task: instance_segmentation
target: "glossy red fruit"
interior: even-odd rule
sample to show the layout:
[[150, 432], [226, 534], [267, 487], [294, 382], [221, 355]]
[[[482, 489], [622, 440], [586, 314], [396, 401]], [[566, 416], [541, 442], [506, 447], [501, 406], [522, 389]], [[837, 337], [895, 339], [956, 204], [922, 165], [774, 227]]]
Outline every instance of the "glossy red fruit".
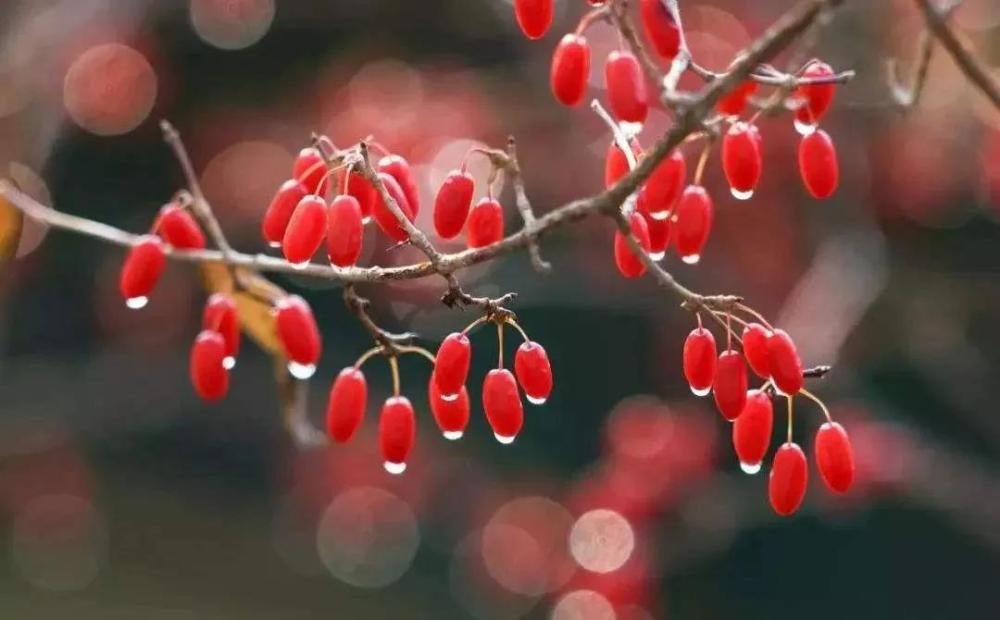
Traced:
[[453, 170], [447, 175], [438, 192], [435, 199], [433, 216], [435, 229], [439, 236], [445, 239], [451, 239], [457, 236], [465, 225], [474, 195], [475, 185], [473, 176], [464, 170]]
[[658, 164], [644, 185], [641, 194], [641, 203], [646, 213], [653, 219], [661, 219], [666, 217], [673, 208], [681, 192], [686, 176], [686, 164], [683, 154], [678, 150], [674, 150]]
[[[372, 209], [372, 214], [377, 224], [386, 236], [397, 242], [404, 242], [410, 239], [406, 230], [382, 199], [377, 193]], [[383, 172], [378, 175], [388, 194], [395, 202], [401, 211], [408, 220], [413, 221], [413, 213], [403, 190], [393, 176]]]
[[827, 422], [822, 425], [818, 431], [815, 440], [814, 451], [817, 464], [822, 479], [828, 488], [837, 493], [846, 493], [853, 483], [855, 469], [853, 452], [850, 440], [844, 428], [838, 422]]
[[[628, 160], [624, 152], [618, 147], [617, 142], [613, 140], [610, 144], [606, 153], [605, 168], [605, 184], [606, 188], [611, 188], [615, 184], [630, 171]], [[637, 162], [642, 153], [642, 148], [638, 140], [632, 137], [630, 143], [634, 156]]]
[[770, 503], [777, 514], [781, 516], [788, 516], [794, 513], [800, 506], [805, 494], [808, 477], [808, 469], [805, 455], [798, 445], [790, 441], [780, 446], [775, 455], [770, 474], [768, 487]]
[[506, 369], [492, 369], [487, 375], [484, 381], [482, 397], [483, 407], [488, 421], [494, 432], [496, 439], [500, 442], [506, 444], [512, 443], [523, 426], [523, 409], [514, 375]]
[[673, 16], [668, 9], [664, 0], [640, 0], [640, 15], [644, 31], [657, 53], [666, 60], [671, 60], [677, 55], [680, 48], [680, 30]]
[[434, 380], [442, 397], [448, 400], [453, 400], [461, 390], [465, 383], [468, 375], [471, 359], [471, 344], [466, 334], [457, 332], [449, 335], [444, 339], [439, 347], [435, 357], [434, 372]]
[[265, 241], [274, 248], [280, 246], [290, 219], [297, 206], [308, 194], [304, 185], [294, 179], [287, 181], [280, 187], [265, 213], [262, 222], [262, 234]]
[[400, 155], [387, 155], [378, 162], [378, 170], [388, 174], [396, 180], [403, 192], [409, 204], [414, 219], [419, 214], [420, 206], [420, 199], [419, 190], [409, 162]]
[[767, 394], [759, 390], [752, 390], [746, 394], [746, 403], [740, 416], [734, 421], [732, 435], [733, 443], [742, 471], [752, 474], [759, 472], [764, 457], [770, 444], [773, 427], [773, 407], [771, 399]]
[[151, 235], [143, 235], [133, 246], [126, 257], [120, 273], [119, 288], [122, 296], [130, 308], [139, 309], [146, 305], [149, 296], [159, 279], [166, 262], [165, 251], [162, 243], [158, 237]]
[[717, 360], [713, 382], [714, 399], [719, 412], [729, 421], [737, 420], [743, 411], [746, 401], [748, 383], [746, 365], [743, 355], [735, 350], [727, 350], [722, 353]]
[[539, 39], [546, 33], [552, 22], [553, 16], [553, 0], [514, 0], [515, 17], [523, 33], [530, 39]]
[[171, 203], [161, 208], [154, 226], [154, 232], [160, 236], [164, 241], [175, 248], [183, 250], [198, 250], [206, 248], [206, 239], [198, 223], [188, 210], [183, 208], [176, 204]]
[[575, 106], [581, 102], [587, 89], [588, 80], [590, 71], [590, 47], [585, 37], [574, 33], [569, 33], [564, 36], [555, 50], [553, 56], [550, 75], [550, 86], [557, 101], [567, 106]]
[[276, 329], [285, 353], [290, 362], [289, 371], [298, 378], [303, 379], [312, 375], [321, 353], [321, 337], [311, 309], [307, 302], [297, 295], [290, 295], [280, 300], [276, 307]]
[[796, 348], [794, 342], [786, 332], [780, 329], [775, 329], [767, 340], [768, 360], [768, 367], [771, 373], [771, 377], [778, 390], [786, 395], [793, 395], [799, 392], [803, 385], [802, 364]]
[[803, 137], [799, 147], [799, 168], [804, 185], [812, 196], [818, 199], [824, 199], [832, 196], [835, 192], [839, 183], [839, 167], [835, 147], [829, 135], [820, 128]]
[[470, 417], [470, 401], [466, 387], [463, 385], [456, 398], [449, 400], [443, 399], [432, 374], [428, 389], [430, 406], [436, 423], [446, 439], [456, 440], [462, 437], [468, 425]]
[[712, 388], [715, 372], [717, 351], [714, 337], [711, 332], [703, 327], [699, 327], [691, 331], [684, 343], [682, 359], [684, 375], [693, 393], [698, 396], [706, 396]]
[[675, 211], [676, 220], [674, 228], [674, 234], [675, 246], [683, 261], [688, 264], [696, 264], [699, 260], [712, 228], [714, 216], [714, 207], [710, 196], [702, 186], [689, 185], [681, 195]]
[[329, 187], [328, 176], [328, 166], [317, 148], [309, 147], [301, 150], [293, 163], [293, 177], [303, 184], [308, 194], [324, 196]]
[[759, 132], [755, 125], [742, 122], [737, 122], [732, 124], [723, 138], [721, 150], [723, 169], [730, 185], [733, 196], [738, 199], [745, 200], [751, 197], [759, 181], [762, 170], [762, 158]]
[[672, 236], [672, 222], [668, 219], [654, 219], [644, 215], [649, 233], [650, 243], [649, 255], [652, 259], [658, 261], [664, 257]]
[[345, 182], [344, 177], [345, 171], [341, 171], [338, 177], [339, 187], [345, 188], [343, 192], [353, 197], [358, 201], [362, 214], [363, 218], [367, 218], [371, 217], [374, 204], [377, 198], [377, 192], [370, 182], [359, 173], [352, 171]]
[[[614, 253], [616, 266], [623, 277], [628, 278], [637, 278], [644, 274], [647, 267], [631, 249], [625, 236], [617, 229], [614, 240]], [[645, 252], [649, 253], [651, 249], [650, 237], [648, 227], [645, 219], [639, 212], [632, 212], [628, 217], [631, 232]]]
[[203, 312], [202, 329], [219, 332], [223, 336], [226, 346], [226, 367], [230, 369], [235, 363], [235, 358], [239, 351], [241, 335], [238, 311], [235, 301], [229, 295], [222, 293], [214, 293], [208, 298]]
[[347, 367], [340, 372], [331, 387], [326, 414], [326, 426], [329, 437], [337, 442], [345, 442], [351, 439], [359, 428], [363, 420], [367, 402], [367, 385], [365, 377], [361, 370], [353, 367]]
[[[836, 91], [836, 86], [832, 84], [807, 84], [797, 87], [796, 96], [803, 101], [803, 105], [796, 111], [796, 121], [801, 133], [816, 125], [825, 115], [829, 109]], [[832, 68], [827, 64], [815, 58], [808, 64], [801, 77], [813, 78], [830, 76], [834, 75]]]
[[605, 64], [605, 77], [611, 111], [614, 117], [619, 121], [635, 123], [645, 122], [648, 111], [648, 105], [645, 79], [639, 64], [635, 56], [628, 52], [615, 50], [610, 53]]
[[525, 341], [519, 347], [515, 355], [514, 366], [516, 376], [529, 402], [536, 405], [541, 405], [549, 398], [553, 387], [553, 376], [550, 362], [544, 347], [534, 341]]
[[504, 235], [504, 222], [502, 206], [496, 200], [489, 198], [483, 198], [473, 207], [469, 215], [467, 229], [467, 243], [470, 248], [477, 248], [487, 246], [500, 241]]
[[202, 399], [212, 402], [220, 400], [226, 395], [229, 385], [229, 374], [223, 364], [226, 356], [226, 344], [222, 335], [215, 331], [203, 330], [197, 337], [191, 351], [190, 360], [190, 377], [196, 392]]
[[361, 207], [357, 199], [350, 195], [342, 194], [333, 199], [327, 213], [327, 228], [326, 233], [328, 257], [331, 263], [340, 267], [346, 267], [356, 265], [361, 253], [364, 227]]
[[741, 339], [745, 357], [751, 369], [760, 377], [764, 379], [770, 378], [768, 340], [771, 335], [770, 330], [758, 323], [750, 323], [744, 328]]
[[295, 209], [286, 229], [282, 244], [282, 251], [285, 258], [293, 264], [298, 265], [307, 263], [321, 246], [326, 233], [327, 223], [327, 203], [320, 197], [311, 195], [302, 199]]
[[744, 110], [749, 99], [757, 90], [757, 83], [751, 80], [746, 80], [736, 87], [730, 93], [719, 100], [716, 107], [717, 111], [721, 114], [732, 117], [739, 116]]
[[401, 395], [387, 399], [381, 411], [379, 423], [379, 439], [381, 452], [385, 462], [386, 470], [394, 474], [401, 474], [405, 469], [407, 460], [414, 444], [416, 427], [414, 410], [409, 400]]

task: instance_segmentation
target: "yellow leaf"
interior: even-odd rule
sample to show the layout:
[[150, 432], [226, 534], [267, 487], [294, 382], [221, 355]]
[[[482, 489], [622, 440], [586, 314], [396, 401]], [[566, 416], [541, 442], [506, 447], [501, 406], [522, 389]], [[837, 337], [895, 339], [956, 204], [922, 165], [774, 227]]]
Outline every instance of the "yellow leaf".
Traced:
[[23, 213], [5, 198], [0, 195], [0, 264], [5, 263], [15, 257], [20, 240], [23, 226]]

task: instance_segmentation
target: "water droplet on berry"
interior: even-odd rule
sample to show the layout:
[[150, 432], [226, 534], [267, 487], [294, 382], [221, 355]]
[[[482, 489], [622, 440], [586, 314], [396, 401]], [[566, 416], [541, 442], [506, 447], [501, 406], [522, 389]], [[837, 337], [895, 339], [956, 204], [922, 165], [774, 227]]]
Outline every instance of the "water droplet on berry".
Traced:
[[504, 445], [508, 445], [513, 443], [516, 437], [514, 436], [505, 436], [495, 433], [494, 436], [498, 442]]
[[661, 221], [668, 219], [671, 214], [671, 209], [665, 209], [660, 211], [651, 212], [648, 214], [650, 218], [654, 220]]
[[463, 431], [445, 431], [443, 434], [444, 438], [450, 441], [455, 441], [461, 439], [464, 435]]
[[534, 405], [540, 405], [544, 404], [547, 400], [547, 398], [535, 398], [531, 396], [526, 394], [525, 396], [528, 402]]
[[130, 309], [134, 310], [138, 310], [144, 308], [148, 303], [148, 297], [144, 296], [130, 298], [126, 300], [126, 306]]
[[302, 262], [296, 263], [292, 263], [292, 265], [293, 269], [301, 271], [302, 270], [306, 269], [309, 264], [310, 261], [307, 260]]
[[704, 397], [708, 395], [711, 391], [711, 387], [703, 389], [697, 389], [692, 386], [691, 390], [694, 395], [700, 397]]
[[700, 260], [700, 254], [695, 254], [682, 257], [682, 261], [686, 264], [692, 265], [697, 264]]
[[282, 244], [281, 245], [281, 241], [272, 241], [268, 243], [268, 247], [275, 249], [280, 249]]
[[440, 400], [448, 402], [452, 402], [458, 399], [460, 395], [460, 392], [455, 392], [457, 393], [446, 395], [440, 395]]
[[289, 362], [287, 367], [290, 374], [295, 378], [301, 380], [306, 380], [313, 376], [316, 370], [316, 364], [302, 364], [292, 361]]
[[395, 463], [388, 461], [384, 462], [384, 467], [387, 472], [393, 475], [399, 475], [405, 472], [407, 466], [406, 463]]
[[763, 464], [759, 462], [755, 464], [740, 462], [740, 467], [743, 472], [750, 475], [753, 475], [757, 473], [761, 470], [762, 465]]
[[734, 188], [731, 188], [731, 192], [732, 196], [738, 200], [748, 200], [753, 197], [754, 192], [753, 190], [745, 191], [740, 191]]
[[645, 124], [641, 122], [630, 122], [624, 121], [620, 123], [621, 130], [625, 135], [632, 136], [636, 136], [640, 134]]
[[817, 125], [813, 123], [803, 122], [796, 118], [794, 121], [794, 127], [797, 133], [803, 136], [809, 135], [813, 133], [816, 129]]
[[228, 356], [224, 358], [222, 365], [226, 370], [230, 370], [234, 368], [236, 364], [236, 358], [232, 356]]
[[372, 222], [372, 217], [370, 216], [364, 216], [362, 220], [362, 224], [366, 226]]
[[651, 252], [649, 253], [649, 257], [654, 261], [659, 261], [663, 259], [665, 257], [666, 253], [665, 251], [661, 252]]

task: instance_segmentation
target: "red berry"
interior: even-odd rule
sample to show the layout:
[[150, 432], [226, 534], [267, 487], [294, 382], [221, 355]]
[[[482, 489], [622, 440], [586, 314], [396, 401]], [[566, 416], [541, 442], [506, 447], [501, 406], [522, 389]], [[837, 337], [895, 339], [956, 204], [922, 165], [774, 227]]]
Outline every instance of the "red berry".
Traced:
[[293, 165], [293, 177], [304, 185], [308, 194], [325, 195], [329, 185], [327, 178], [328, 172], [327, 164], [318, 150], [312, 146], [301, 150]]
[[704, 188], [696, 185], [689, 185], [682, 194], [676, 208], [674, 234], [676, 248], [683, 261], [688, 264], [695, 264], [699, 261], [705, 244], [711, 231], [714, 215], [712, 200]]
[[545, 349], [538, 343], [531, 341], [525, 341], [519, 347], [515, 356], [514, 367], [517, 378], [529, 402], [536, 405], [541, 405], [547, 400], [551, 393], [553, 386], [553, 378], [551, 366]]
[[855, 469], [853, 452], [849, 438], [844, 428], [838, 422], [827, 422], [822, 425], [816, 435], [814, 450], [818, 468], [822, 479], [828, 488], [835, 492], [844, 493], [848, 491], [853, 482]]
[[686, 176], [686, 164], [683, 154], [678, 150], [674, 150], [656, 166], [647, 180], [641, 192], [641, 201], [648, 215], [653, 219], [661, 219], [666, 217], [673, 207], [679, 196]]
[[[406, 230], [382, 199], [381, 195], [376, 192], [376, 198], [373, 204], [372, 213], [377, 224], [386, 236], [397, 242], [404, 242], [410, 239]], [[413, 222], [413, 213], [403, 190], [393, 176], [383, 172], [378, 174], [378, 176], [390, 198], [394, 200], [397, 206], [407, 219]]]
[[337, 442], [346, 442], [352, 438], [362, 423], [365, 412], [367, 400], [367, 386], [365, 377], [361, 370], [353, 367], [347, 367], [342, 370], [334, 381], [330, 391], [326, 415], [327, 432], [332, 439]]
[[523, 33], [530, 39], [539, 39], [546, 33], [552, 22], [553, 16], [553, 0], [514, 0], [515, 17]]
[[645, 33], [659, 55], [668, 60], [672, 60], [678, 53], [680, 46], [680, 30], [664, 0], [640, 0], [640, 14]]
[[377, 192], [370, 182], [358, 172], [352, 171], [348, 177], [345, 185], [344, 176], [345, 172], [341, 171], [338, 178], [341, 187], [345, 189], [344, 193], [354, 197], [358, 201], [363, 218], [367, 218], [371, 217], [373, 206], [377, 198]]
[[[803, 101], [803, 105], [796, 111], [796, 123], [801, 133], [806, 133], [824, 117], [830, 107], [837, 87], [831, 83], [825, 84], [805, 84], [798, 87], [796, 96]], [[834, 75], [832, 68], [827, 64], [817, 59], [813, 59], [803, 72], [802, 77], [813, 78], [830, 76]]]
[[124, 262], [120, 273], [119, 286], [121, 294], [130, 308], [137, 309], [144, 307], [163, 270], [166, 261], [164, 248], [159, 238], [152, 235], [144, 235], [138, 239], [129, 252]]
[[[617, 142], [613, 140], [610, 144], [607, 151], [605, 165], [605, 185], [608, 189], [615, 184], [630, 171], [628, 160], [624, 152], [618, 147]], [[642, 148], [638, 140], [634, 137], [630, 139], [630, 146], [637, 161], [642, 153]]]
[[489, 198], [483, 198], [473, 207], [469, 215], [467, 230], [467, 243], [470, 248], [477, 248], [490, 245], [503, 239], [504, 233], [504, 222], [502, 206], [496, 200]]
[[748, 381], [745, 361], [742, 354], [733, 350], [727, 350], [722, 353], [717, 360], [713, 383], [713, 390], [715, 402], [720, 412], [727, 420], [732, 421], [738, 419], [742, 412], [746, 403]]
[[314, 195], [310, 195], [302, 199], [295, 209], [286, 229], [282, 244], [282, 251], [286, 259], [294, 265], [303, 265], [308, 262], [320, 247], [326, 234], [327, 220], [327, 205], [323, 198]]
[[805, 495], [808, 476], [808, 469], [805, 455], [798, 445], [790, 441], [780, 446], [775, 455], [770, 474], [768, 489], [770, 502], [776, 513], [782, 516], [789, 516], [797, 510]]
[[389, 155], [382, 158], [378, 164], [378, 170], [388, 174], [396, 180], [403, 192], [409, 204], [412, 214], [411, 220], [418, 215], [420, 208], [420, 197], [417, 185], [409, 163], [406, 159], [398, 155]]
[[672, 230], [672, 224], [670, 220], [666, 218], [662, 219], [655, 219], [644, 214], [649, 233], [650, 243], [649, 255], [652, 260], [659, 260], [664, 257], [670, 242]]
[[154, 227], [154, 232], [160, 236], [164, 241], [175, 248], [183, 250], [200, 250], [206, 247], [205, 237], [199, 225], [189, 211], [176, 204], [171, 203], [161, 208]]
[[775, 329], [767, 340], [768, 360], [768, 367], [770, 371], [772, 380], [779, 391], [786, 395], [793, 395], [799, 392], [803, 385], [802, 365], [794, 343], [788, 334], [780, 329]]
[[758, 472], [771, 440], [773, 424], [773, 408], [771, 398], [765, 393], [759, 390], [753, 390], [746, 394], [746, 403], [740, 416], [734, 421], [732, 435], [734, 448], [739, 460], [741, 469], [747, 473], [753, 474]]
[[466, 387], [463, 385], [456, 398], [449, 400], [443, 399], [433, 374], [428, 386], [430, 406], [437, 425], [446, 439], [456, 440], [462, 437], [469, 422], [470, 414], [470, 401]]
[[550, 85], [555, 98], [565, 106], [577, 106], [582, 100], [586, 91], [590, 70], [590, 47], [585, 37], [570, 32], [562, 38], [553, 55], [550, 77]]
[[453, 170], [447, 176], [441, 186], [435, 199], [433, 216], [435, 229], [440, 237], [446, 239], [452, 239], [460, 233], [468, 217], [475, 189], [474, 178], [468, 173], [463, 170]]
[[471, 358], [471, 345], [467, 336], [463, 333], [456, 332], [449, 335], [443, 340], [436, 354], [433, 374], [435, 383], [443, 398], [450, 400], [455, 399], [465, 383], [468, 375]]
[[728, 94], [720, 99], [716, 107], [719, 113], [724, 115], [733, 117], [738, 116], [743, 112], [749, 99], [757, 90], [757, 83], [751, 80], [746, 80], [736, 87]]
[[711, 389], [715, 375], [716, 357], [717, 353], [715, 340], [713, 334], [702, 326], [691, 331], [684, 343], [683, 352], [683, 368], [685, 377], [693, 393], [698, 396], [706, 396]]
[[379, 423], [379, 436], [380, 446], [386, 470], [394, 474], [401, 474], [405, 469], [407, 459], [413, 447], [415, 438], [415, 416], [413, 408], [409, 400], [401, 395], [387, 399], [381, 411]]
[[191, 351], [190, 362], [190, 377], [197, 394], [203, 399], [211, 402], [220, 400], [226, 395], [229, 385], [229, 374], [224, 365], [224, 360], [226, 356], [226, 344], [222, 335], [215, 331], [209, 330], [203, 330], [197, 337]]
[[[647, 267], [631, 249], [625, 236], [618, 230], [615, 235], [614, 242], [614, 253], [616, 266], [624, 278], [636, 278], [644, 274]], [[645, 218], [639, 212], [633, 212], [628, 217], [631, 232], [645, 252], [649, 253], [651, 249], [650, 236]]]
[[320, 335], [311, 309], [306, 301], [294, 294], [280, 300], [276, 307], [276, 328], [285, 353], [290, 361], [289, 370], [296, 378], [305, 379], [312, 375], [320, 356], [322, 347]]
[[350, 195], [342, 194], [335, 197], [329, 208], [327, 218], [327, 230], [326, 234], [328, 255], [331, 263], [340, 267], [352, 266], [356, 264], [361, 253], [364, 227], [361, 207], [357, 199]]
[[799, 148], [799, 168], [805, 186], [811, 195], [818, 199], [824, 199], [833, 195], [837, 188], [839, 181], [839, 167], [835, 147], [829, 135], [821, 129], [817, 129], [812, 133], [802, 137]]
[[771, 332], [760, 323], [750, 323], [744, 329], [742, 336], [742, 346], [748, 363], [755, 374], [764, 379], [770, 378], [768, 343]]
[[265, 213], [262, 223], [262, 235], [266, 242], [273, 247], [279, 247], [282, 241], [290, 219], [297, 206], [308, 194], [304, 185], [296, 180], [292, 179], [285, 182], [279, 189]]
[[238, 311], [235, 301], [229, 295], [222, 293], [213, 293], [206, 302], [203, 314], [202, 329], [219, 332], [224, 338], [226, 345], [226, 357], [225, 364], [227, 368], [231, 368], [235, 363], [235, 358], [239, 350], [241, 334]]
[[483, 407], [488, 421], [494, 432], [496, 439], [502, 443], [507, 444], [512, 443], [523, 426], [523, 409], [515, 379], [512, 373], [505, 369], [492, 369], [487, 375], [484, 381], [482, 397]]
[[745, 200], [751, 197], [760, 179], [762, 168], [762, 159], [759, 133], [755, 125], [741, 122], [732, 124], [723, 138], [721, 152], [723, 168], [731, 189], [733, 196], [738, 199]]
[[645, 79], [639, 64], [634, 55], [628, 52], [615, 50], [610, 53], [605, 64], [605, 77], [611, 111], [614, 117], [620, 121], [636, 123], [641, 123], [646, 120], [648, 106]]

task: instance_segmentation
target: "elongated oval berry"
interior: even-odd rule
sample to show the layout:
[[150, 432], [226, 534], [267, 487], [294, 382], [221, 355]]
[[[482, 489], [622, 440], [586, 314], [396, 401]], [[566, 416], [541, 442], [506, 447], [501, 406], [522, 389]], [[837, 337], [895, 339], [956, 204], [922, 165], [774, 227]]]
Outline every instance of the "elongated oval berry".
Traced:
[[656, 52], [665, 59], [672, 60], [677, 54], [680, 48], [680, 30], [673, 16], [668, 9], [665, 0], [640, 0], [640, 15], [644, 31], [647, 37], [651, 41]]
[[770, 473], [768, 489], [770, 502], [775, 512], [781, 516], [788, 516], [794, 513], [800, 506], [805, 494], [808, 477], [808, 470], [806, 458], [802, 450], [796, 443], [786, 442], [776, 452]]
[[215, 331], [209, 330], [203, 330], [197, 337], [191, 351], [190, 360], [190, 378], [197, 394], [203, 399], [210, 402], [218, 401], [226, 395], [229, 385], [229, 374], [224, 365], [224, 360], [226, 356], [226, 344], [222, 335]]
[[172, 203], [161, 208], [154, 226], [154, 232], [160, 236], [164, 241], [175, 248], [183, 250], [198, 250], [206, 248], [206, 239], [198, 223], [188, 210], [176, 204]]
[[[830, 82], [826, 84], [804, 84], [798, 87], [795, 95], [803, 101], [803, 105], [796, 111], [795, 118], [796, 129], [802, 134], [810, 133], [815, 126], [825, 115], [829, 109], [836, 91], [836, 86]], [[834, 75], [832, 68], [827, 64], [817, 59], [812, 59], [802, 74], [803, 78], [820, 78]]]
[[293, 163], [293, 177], [303, 185], [308, 193], [320, 196], [325, 196], [329, 183], [327, 178], [328, 172], [328, 166], [317, 148], [309, 147], [301, 150]]
[[650, 244], [649, 252], [650, 258], [656, 261], [661, 260], [665, 255], [671, 239], [673, 225], [669, 219], [655, 219], [644, 214], [649, 232]]
[[750, 323], [744, 329], [741, 339], [745, 356], [752, 370], [761, 378], [767, 379], [771, 376], [769, 365], [768, 340], [771, 334], [770, 330], [758, 323]]
[[314, 195], [310, 195], [302, 199], [296, 208], [288, 224], [282, 243], [282, 252], [286, 259], [294, 265], [303, 265], [309, 261], [322, 244], [327, 229], [327, 206], [323, 198]]
[[319, 359], [322, 347], [320, 334], [311, 309], [307, 302], [299, 296], [289, 295], [278, 302], [276, 306], [276, 330], [286, 355], [289, 360], [289, 372], [298, 379], [308, 378], [315, 372], [315, 366]]
[[[627, 239], [620, 230], [616, 230], [614, 241], [614, 254], [616, 266], [623, 277], [631, 279], [639, 277], [645, 273], [646, 269], [645, 265], [629, 246]], [[646, 253], [651, 251], [650, 237], [648, 227], [644, 216], [636, 211], [628, 215], [630, 229], [632, 234]]]
[[125, 258], [120, 274], [119, 283], [119, 289], [129, 308], [139, 309], [145, 306], [151, 293], [159, 279], [166, 262], [164, 246], [158, 237], [151, 235], [141, 236]]
[[762, 170], [762, 159], [759, 133], [755, 125], [742, 122], [732, 124], [723, 138], [721, 152], [723, 168], [731, 189], [733, 196], [741, 200], [750, 199], [759, 181]]
[[525, 341], [519, 347], [515, 355], [514, 366], [517, 379], [529, 402], [536, 405], [541, 405], [547, 400], [551, 393], [553, 386], [553, 376], [550, 362], [544, 347], [534, 341]]
[[339, 186], [343, 188], [345, 193], [355, 198], [358, 202], [364, 219], [370, 218], [372, 214], [374, 204], [377, 198], [377, 192], [373, 185], [362, 175], [356, 171], [351, 171], [345, 182], [344, 175], [347, 171], [340, 171], [338, 178]]
[[748, 383], [746, 365], [743, 355], [733, 350], [727, 350], [722, 353], [717, 360], [713, 383], [714, 400], [721, 414], [729, 421], [736, 420], [742, 414], [746, 401]]
[[395, 396], [386, 400], [381, 411], [379, 423], [379, 440], [385, 468], [389, 473], [399, 474], [405, 471], [406, 463], [414, 444], [416, 427], [414, 410], [409, 400], [401, 396]]
[[803, 385], [802, 364], [793, 340], [784, 330], [775, 329], [767, 340], [768, 360], [768, 367], [773, 381], [777, 389], [785, 395], [793, 395], [799, 392]]
[[590, 47], [585, 37], [579, 34], [569, 33], [563, 37], [553, 54], [550, 77], [550, 86], [557, 101], [567, 106], [576, 106], [581, 102], [586, 91], [590, 70]]
[[498, 441], [504, 444], [512, 443], [523, 426], [523, 409], [514, 375], [506, 369], [492, 369], [487, 375], [484, 381], [482, 396], [483, 407], [488, 421]]
[[352, 196], [345, 194], [336, 196], [330, 205], [327, 215], [327, 229], [326, 233], [328, 256], [331, 263], [337, 266], [344, 267], [356, 265], [361, 253], [364, 227], [362, 211], [358, 200]]
[[462, 437], [468, 425], [470, 417], [470, 401], [466, 387], [463, 385], [456, 398], [448, 400], [442, 397], [433, 374], [432, 375], [428, 389], [430, 407], [436, 423], [446, 439], [451, 440], [456, 440]]
[[[380, 194], [376, 193], [376, 198], [373, 204], [372, 214], [377, 224], [386, 236], [397, 242], [406, 242], [409, 238], [408, 233], [383, 200]], [[390, 198], [395, 202], [399, 209], [409, 221], [413, 222], [413, 213], [403, 190], [394, 177], [381, 171], [378, 176]]]
[[681, 195], [675, 211], [676, 220], [674, 228], [675, 247], [683, 262], [690, 264], [696, 264], [699, 260], [712, 228], [714, 216], [714, 210], [711, 198], [703, 186], [689, 185]]
[[515, 16], [519, 26], [528, 39], [539, 39], [546, 33], [552, 22], [553, 16], [553, 0], [514, 0], [514, 6]]
[[[626, 155], [618, 146], [616, 141], [612, 140], [607, 150], [605, 164], [605, 184], [606, 188], [611, 188], [615, 184], [630, 171], [628, 160]], [[637, 139], [634, 137], [630, 139], [630, 143], [635, 159], [638, 160], [642, 153], [642, 147]]]
[[223, 336], [226, 346], [226, 355], [225, 366], [230, 369], [235, 363], [235, 358], [239, 351], [241, 334], [238, 309], [232, 297], [223, 293], [214, 293], [208, 298], [203, 312], [202, 329], [219, 332]]
[[453, 170], [447, 175], [438, 192], [435, 199], [433, 216], [435, 229], [440, 237], [444, 239], [452, 239], [460, 233], [468, 218], [475, 189], [474, 177], [464, 170]]
[[665, 219], [673, 208], [681, 192], [686, 175], [686, 163], [682, 152], [675, 149], [657, 165], [647, 180], [641, 192], [641, 203], [651, 219]]
[[757, 84], [752, 80], [745, 80], [728, 94], [720, 99], [716, 107], [717, 111], [721, 114], [731, 117], [737, 117], [743, 112], [749, 99], [757, 90]]
[[836, 422], [826, 422], [819, 428], [815, 440], [814, 451], [818, 468], [822, 479], [828, 488], [837, 493], [844, 493], [848, 491], [853, 482], [855, 469], [853, 452], [849, 438], [843, 426]]
[[705, 396], [711, 391], [715, 374], [716, 358], [717, 354], [714, 336], [710, 331], [703, 327], [698, 327], [690, 332], [683, 345], [683, 369], [685, 377], [693, 393], [698, 396]]
[[818, 199], [824, 199], [833, 195], [839, 183], [839, 167], [835, 147], [829, 135], [820, 128], [803, 137], [799, 147], [799, 168], [804, 185], [812, 196]]
[[434, 381], [444, 399], [453, 400], [458, 394], [466, 382], [469, 370], [471, 358], [471, 344], [466, 334], [457, 332], [449, 335], [444, 339], [439, 347], [435, 357], [434, 372]]
[[418, 187], [408, 160], [399, 155], [387, 155], [378, 162], [378, 170], [395, 178], [408, 202], [412, 213], [411, 220], [419, 214], [420, 206], [420, 196]]
[[473, 207], [469, 215], [467, 229], [467, 243], [470, 248], [477, 248], [487, 246], [500, 241], [504, 235], [504, 220], [502, 206], [496, 200], [489, 198], [483, 198]]
[[262, 234], [265, 241], [273, 247], [280, 247], [290, 219], [297, 206], [308, 194], [304, 185], [295, 179], [287, 181], [280, 187], [265, 213], [262, 222]]
[[352, 438], [360, 426], [364, 417], [367, 401], [367, 385], [365, 377], [360, 369], [352, 367], [346, 367], [340, 372], [331, 387], [326, 414], [326, 427], [329, 436], [336, 442], [346, 442]]
[[639, 64], [634, 55], [628, 52], [615, 50], [610, 53], [605, 64], [605, 78], [608, 94], [608, 98], [612, 114], [617, 120], [634, 123], [641, 123], [645, 121], [648, 111], [648, 105], [645, 79]]
[[773, 427], [773, 407], [771, 399], [766, 393], [759, 390], [751, 390], [746, 396], [746, 403], [740, 416], [734, 421], [732, 435], [733, 444], [742, 470], [746, 473], [753, 474], [759, 471], [765, 455], [770, 444]]

